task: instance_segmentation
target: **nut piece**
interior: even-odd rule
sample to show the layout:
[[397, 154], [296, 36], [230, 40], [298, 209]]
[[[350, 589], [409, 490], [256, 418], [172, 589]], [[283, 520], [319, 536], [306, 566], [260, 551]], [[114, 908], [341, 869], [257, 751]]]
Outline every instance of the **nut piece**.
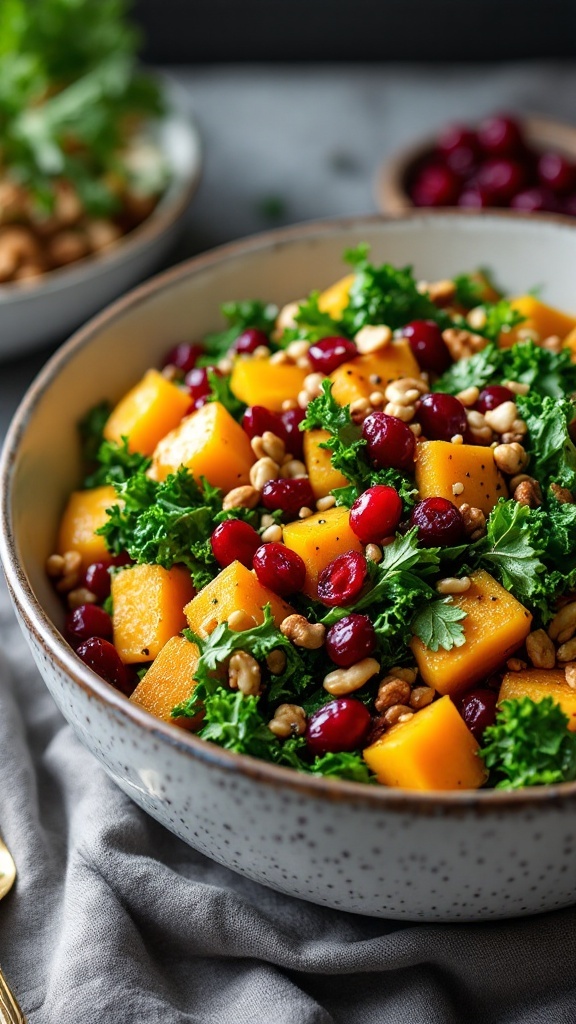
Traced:
[[435, 691], [433, 687], [425, 686], [414, 687], [411, 693], [409, 701], [410, 707], [415, 710], [419, 710], [433, 702]]
[[284, 441], [279, 437], [270, 431], [265, 431], [262, 436], [262, 445], [264, 453], [272, 459], [276, 464], [281, 464], [286, 452]]
[[415, 683], [418, 673], [418, 669], [414, 667], [398, 666], [394, 666], [389, 671], [388, 678], [393, 677], [401, 679], [407, 682], [411, 685]]
[[514, 491], [513, 496], [516, 501], [522, 505], [526, 505], [531, 508], [538, 508], [542, 503], [542, 492], [539, 484], [534, 478], [529, 478], [518, 485]]
[[576, 632], [576, 601], [572, 601], [561, 608], [549, 623], [547, 632], [549, 636], [553, 641], [558, 641], [561, 645], [572, 638]]
[[486, 517], [482, 510], [472, 506], [467, 503], [463, 503], [460, 507], [460, 512], [463, 518], [465, 534], [473, 541], [478, 539], [486, 533]]
[[252, 509], [256, 507], [260, 499], [260, 491], [254, 487], [249, 485], [244, 485], [232, 489], [224, 496], [223, 503], [223, 510], [229, 510], [242, 507]]
[[272, 719], [268, 724], [268, 728], [279, 738], [287, 738], [291, 736], [299, 736], [303, 735], [306, 729], [306, 715], [302, 707], [292, 704], [282, 704], [276, 710]]
[[567, 684], [573, 689], [576, 689], [576, 661], [565, 666], [565, 676]]
[[323, 681], [324, 688], [334, 696], [343, 696], [360, 688], [379, 671], [379, 663], [373, 658], [365, 658], [346, 669], [338, 669], [327, 674]]
[[282, 542], [283, 534], [283, 528], [278, 524], [274, 523], [265, 529], [261, 535], [262, 542], [268, 543], [270, 542], [277, 543]]
[[442, 332], [442, 337], [453, 359], [456, 361], [462, 358], [468, 357], [484, 349], [488, 343], [488, 339], [465, 329], [453, 328], [448, 328]]
[[336, 498], [332, 495], [327, 495], [327, 496], [320, 498], [316, 501], [316, 507], [318, 511], [322, 512], [334, 507], [336, 504]]
[[307, 470], [305, 464], [299, 460], [291, 458], [283, 464], [280, 473], [281, 478], [286, 479], [294, 479], [306, 476], [307, 474]]
[[69, 608], [73, 610], [85, 604], [97, 603], [97, 598], [95, 594], [87, 588], [81, 587], [76, 589], [70, 590], [67, 596], [67, 603]]
[[463, 406], [472, 408], [478, 399], [480, 392], [478, 386], [470, 386], [457, 394], [456, 396]]
[[529, 458], [528, 454], [520, 443], [514, 443], [497, 445], [493, 450], [494, 458], [497, 467], [503, 472], [511, 476], [515, 476], [528, 466]]
[[303, 615], [297, 614], [291, 614], [284, 619], [280, 626], [280, 632], [285, 636], [296, 646], [302, 647], [310, 650], [319, 649], [323, 645], [326, 632], [326, 627], [320, 623], [310, 623]]
[[550, 669], [554, 667], [556, 659], [555, 649], [553, 644], [546, 632], [541, 628], [530, 633], [526, 640], [526, 647], [528, 656], [532, 664], [537, 668]]
[[383, 554], [381, 547], [373, 543], [368, 543], [365, 549], [365, 557], [370, 561], [377, 564], [382, 560]]
[[414, 712], [409, 706], [401, 704], [396, 704], [389, 708], [384, 712], [383, 719], [385, 723], [388, 727], [407, 721], [413, 717]]
[[268, 456], [266, 456], [257, 460], [250, 469], [250, 483], [257, 491], [261, 491], [266, 483], [277, 478], [279, 474], [279, 467], [277, 463]]
[[527, 667], [527, 663], [521, 659], [515, 658], [510, 658], [506, 663], [508, 670], [512, 672], [519, 672], [525, 670]]
[[551, 492], [559, 503], [574, 503], [574, 496], [570, 490], [555, 483], [551, 483], [550, 488]]
[[430, 301], [436, 306], [441, 308], [451, 303], [456, 294], [456, 286], [453, 280], [448, 279], [444, 279], [436, 282], [429, 283], [426, 288]]
[[261, 672], [259, 664], [251, 655], [244, 651], [240, 650], [235, 652], [230, 659], [228, 674], [228, 682], [231, 689], [240, 691], [244, 696], [255, 695], [259, 694], [261, 679]]
[[52, 554], [47, 558], [45, 567], [47, 575], [52, 578], [58, 578], [63, 574], [64, 568], [64, 561], [63, 556], [56, 554]]
[[228, 619], [228, 625], [231, 630], [238, 632], [254, 628], [257, 624], [254, 617], [242, 609], [238, 609], [231, 613]]
[[370, 354], [378, 351], [388, 346], [392, 339], [392, 333], [389, 327], [385, 325], [367, 325], [356, 334], [354, 339], [360, 354]]
[[281, 675], [285, 668], [287, 660], [285, 652], [279, 648], [270, 652], [266, 658], [266, 663], [269, 670], [273, 675]]
[[382, 712], [395, 705], [401, 704], [406, 705], [410, 699], [411, 689], [409, 683], [399, 678], [387, 676], [380, 684], [374, 704], [377, 711]]
[[458, 594], [465, 593], [471, 587], [471, 581], [469, 577], [464, 576], [460, 578], [450, 577], [438, 581], [436, 585], [437, 592], [441, 594]]
[[576, 660], [576, 636], [561, 645], [558, 649], [557, 654], [557, 660], [560, 662], [571, 662]]

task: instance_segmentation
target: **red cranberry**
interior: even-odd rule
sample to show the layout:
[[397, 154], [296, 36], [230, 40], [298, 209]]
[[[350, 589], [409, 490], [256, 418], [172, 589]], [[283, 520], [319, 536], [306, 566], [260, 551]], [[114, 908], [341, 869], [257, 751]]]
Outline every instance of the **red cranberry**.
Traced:
[[463, 208], [476, 209], [482, 209], [490, 206], [490, 199], [486, 192], [479, 188], [477, 184], [470, 184], [463, 190], [458, 199], [458, 206]]
[[538, 161], [537, 171], [540, 182], [545, 188], [549, 188], [558, 193], [563, 194], [572, 190], [576, 184], [576, 168], [565, 156], [556, 152], [546, 152], [541, 155]]
[[262, 493], [262, 503], [268, 511], [281, 510], [286, 516], [295, 517], [302, 507], [314, 508], [314, 497], [308, 477], [292, 479], [278, 479], [267, 482], [264, 486]]
[[384, 485], [376, 485], [369, 488], [360, 495], [353, 504], [350, 513], [350, 525], [352, 529], [362, 542], [379, 544], [387, 537], [395, 533], [402, 516], [402, 501], [397, 491], [392, 487]]
[[425, 207], [434, 207], [450, 205], [456, 202], [459, 189], [459, 181], [457, 175], [448, 167], [437, 163], [424, 168], [417, 177], [412, 188], [412, 200], [416, 206]]
[[502, 385], [489, 385], [480, 392], [476, 405], [476, 409], [483, 414], [496, 408], [505, 402], [511, 401], [515, 401], [516, 397], [510, 389]]
[[486, 728], [495, 723], [498, 694], [493, 690], [482, 687], [470, 691], [458, 699], [457, 704], [460, 713], [466, 724], [478, 742], [481, 742]]
[[496, 158], [484, 162], [478, 170], [477, 181], [479, 188], [485, 192], [493, 204], [508, 202], [525, 184], [525, 168], [518, 162], [510, 159]]
[[203, 350], [200, 345], [187, 343], [180, 343], [169, 350], [164, 359], [162, 366], [172, 365], [177, 368], [184, 375], [194, 368], [199, 357], [203, 354]]
[[402, 330], [403, 336], [407, 338], [411, 349], [421, 369], [438, 373], [444, 372], [452, 363], [452, 359], [442, 336], [441, 328], [433, 320], [416, 320], [407, 324]]
[[80, 606], [67, 614], [65, 625], [66, 632], [74, 639], [84, 640], [94, 637], [107, 638], [111, 637], [113, 632], [112, 619], [106, 611], [97, 605], [87, 603]]
[[425, 547], [436, 546], [452, 546], [460, 544], [464, 538], [464, 524], [462, 516], [458, 508], [450, 501], [441, 497], [433, 497], [422, 500], [414, 507], [410, 519], [410, 527], [418, 527], [419, 542]]
[[189, 391], [192, 401], [193, 408], [199, 408], [205, 404], [207, 398], [211, 392], [211, 388], [208, 376], [208, 370], [217, 375], [222, 376], [221, 372], [212, 366], [210, 367], [195, 367], [186, 374], [185, 383]]
[[285, 442], [287, 451], [298, 459], [302, 457], [303, 453], [303, 447], [304, 433], [299, 428], [300, 424], [306, 416], [306, 411], [300, 407], [281, 412], [280, 417], [284, 430], [284, 434], [280, 435]]
[[224, 568], [236, 560], [240, 561], [245, 566], [251, 570], [253, 557], [261, 542], [259, 535], [253, 527], [243, 520], [230, 519], [219, 524], [211, 535], [211, 544], [213, 553], [220, 567]]
[[354, 551], [348, 551], [332, 560], [321, 572], [318, 581], [318, 599], [330, 607], [341, 606], [351, 603], [359, 596], [367, 576], [367, 563], [364, 556]]
[[467, 421], [465, 409], [461, 402], [454, 396], [442, 393], [428, 393], [422, 397], [418, 411], [418, 418], [425, 436], [430, 440], [441, 440], [450, 441], [453, 436], [464, 433], [467, 427]]
[[492, 155], [505, 156], [514, 155], [522, 151], [524, 143], [519, 123], [511, 117], [506, 115], [496, 115], [483, 120], [478, 129], [478, 140], [483, 150]]
[[366, 657], [372, 656], [377, 646], [377, 638], [372, 622], [367, 615], [352, 613], [341, 619], [328, 629], [326, 636], [325, 643], [326, 652], [331, 660], [340, 667], [347, 668]]
[[262, 437], [266, 431], [272, 432], [283, 440], [286, 440], [284, 427], [280, 415], [262, 406], [255, 405], [246, 409], [242, 421], [243, 428], [251, 439], [257, 436]]
[[306, 734], [306, 742], [309, 752], [316, 756], [325, 754], [357, 750], [362, 747], [370, 725], [370, 713], [363, 703], [353, 698], [343, 698], [326, 704], [317, 710], [308, 720]]
[[375, 468], [380, 469], [389, 467], [401, 470], [413, 467], [416, 443], [414, 435], [406, 423], [396, 417], [390, 416], [379, 410], [369, 415], [364, 421], [362, 428], [362, 434], [367, 442], [367, 451], [372, 464]]
[[526, 212], [556, 212], [558, 208], [558, 204], [557, 200], [552, 192], [543, 188], [537, 187], [533, 187], [521, 191], [512, 197], [509, 205], [514, 209]]
[[358, 356], [358, 350], [354, 342], [342, 337], [327, 337], [311, 345], [309, 349], [308, 354], [312, 368], [316, 372], [320, 372], [327, 376], [345, 362]]
[[128, 696], [132, 693], [136, 683], [134, 675], [128, 671], [126, 666], [122, 662], [114, 646], [108, 640], [98, 637], [92, 637], [80, 644], [76, 652], [83, 662], [91, 668], [100, 676], [116, 688]]
[[240, 334], [233, 343], [232, 349], [239, 354], [252, 354], [259, 346], [264, 346], [268, 347], [269, 343], [269, 339], [263, 331], [253, 328], [249, 328]]
[[437, 147], [444, 157], [446, 157], [456, 150], [467, 147], [478, 151], [478, 140], [475, 132], [467, 126], [459, 124], [453, 124], [443, 129], [438, 139]]
[[90, 564], [86, 569], [83, 574], [80, 581], [80, 586], [84, 587], [91, 591], [96, 597], [99, 602], [102, 602], [109, 596], [111, 588], [111, 578], [108, 570], [112, 563], [111, 561], [99, 561]]
[[253, 567], [260, 583], [281, 596], [288, 596], [302, 590], [304, 586], [306, 574], [306, 567], [303, 558], [282, 543], [266, 543], [257, 548], [253, 558]]

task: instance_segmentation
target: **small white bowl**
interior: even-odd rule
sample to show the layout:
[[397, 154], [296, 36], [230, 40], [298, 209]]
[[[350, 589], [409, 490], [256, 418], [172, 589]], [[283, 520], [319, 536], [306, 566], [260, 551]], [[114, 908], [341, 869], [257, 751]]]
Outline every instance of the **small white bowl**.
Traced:
[[364, 241], [371, 245], [374, 260], [414, 266], [417, 277], [432, 280], [487, 265], [513, 293], [543, 283], [543, 299], [566, 309], [575, 308], [576, 224], [567, 218], [495, 213], [417, 212], [387, 222], [379, 218], [313, 224], [271, 233], [197, 257], [138, 288], [78, 332], [47, 364], [27, 394], [9, 431], [0, 467], [0, 554], [19, 619], [41, 672], [59, 708], [114, 781], [145, 810], [193, 847], [240, 873], [290, 895], [354, 913], [411, 920], [459, 921], [518, 916], [576, 903], [576, 783], [517, 791], [411, 792], [314, 777], [224, 750], [155, 718], [123, 696], [83, 664], [60, 635], [65, 613], [45, 575], [45, 560], [54, 548], [59, 515], [81, 474], [76, 424], [87, 408], [106, 397], [114, 401], [177, 339], [195, 339], [218, 327], [220, 302], [255, 297], [283, 304], [343, 276], [342, 251]]
[[196, 126], [183, 114], [177, 91], [170, 85], [166, 90], [168, 110], [155, 129], [154, 136], [167, 162], [170, 176], [169, 185], [151, 215], [129, 233], [99, 253], [84, 258], [66, 267], [50, 271], [39, 278], [24, 282], [0, 284], [0, 359], [25, 353], [66, 336], [81, 323], [156, 268], [173, 245], [181, 229], [183, 215], [198, 185], [201, 171], [201, 145]]

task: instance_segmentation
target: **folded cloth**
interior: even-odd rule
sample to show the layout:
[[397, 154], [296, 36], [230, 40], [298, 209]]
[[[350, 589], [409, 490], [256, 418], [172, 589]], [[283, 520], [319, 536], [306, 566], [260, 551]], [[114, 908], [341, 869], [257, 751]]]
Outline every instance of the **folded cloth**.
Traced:
[[2, 584], [0, 594], [0, 826], [18, 866], [18, 885], [0, 905], [0, 960], [31, 1024], [347, 1024], [489, 1024], [562, 1024], [576, 1021], [576, 911], [572, 909], [529, 919], [478, 925], [417, 925], [376, 920], [325, 909], [274, 892], [238, 876], [191, 849], [138, 809], [110, 780], [77, 740], [55, 707], [29, 655]]

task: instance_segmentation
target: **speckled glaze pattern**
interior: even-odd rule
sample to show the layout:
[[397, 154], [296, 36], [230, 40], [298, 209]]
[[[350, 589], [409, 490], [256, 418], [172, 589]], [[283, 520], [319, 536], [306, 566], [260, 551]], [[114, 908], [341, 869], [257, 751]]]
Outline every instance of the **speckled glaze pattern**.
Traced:
[[[345, 224], [313, 226], [238, 246], [193, 261], [140, 290], [79, 334], [47, 366], [18, 414], [4, 452], [1, 472], [3, 488], [1, 554], [17, 613], [39, 669], [56, 702], [82, 742], [93, 753], [111, 777], [138, 805], [193, 847], [234, 870], [285, 893], [348, 912], [410, 920], [465, 921], [521, 915], [563, 907], [576, 901], [576, 784], [510, 794], [494, 792], [420, 794], [314, 778], [227, 752], [155, 719], [131, 703], [82, 664], [57, 632], [63, 616], [43, 575], [43, 560], [50, 551], [59, 509], [76, 472], [67, 442], [79, 409], [86, 408], [86, 393], [71, 398], [72, 408], [64, 408], [60, 383], [64, 375], [87, 367], [83, 360], [109, 330], [109, 346], [122, 334], [144, 336], [144, 354], [127, 352], [118, 376], [133, 379], [167, 336], [178, 336], [174, 322], [146, 341], [145, 328], [158, 302], [175, 284], [192, 303], [207, 270], [224, 268], [247, 251], [253, 258], [249, 277], [237, 286], [246, 294], [271, 293], [257, 285], [259, 269], [272, 273], [279, 254], [284, 255], [275, 272], [286, 271], [286, 255], [299, 266], [318, 257], [318, 247], [337, 253], [360, 237], [379, 240], [385, 255], [388, 235], [397, 251], [404, 226], [414, 245], [424, 236], [437, 252], [449, 246], [456, 222], [471, 246], [492, 226], [500, 252], [507, 235], [498, 216], [455, 218], [445, 214], [435, 217], [418, 215], [392, 224], [374, 220]], [[576, 268], [576, 228], [551, 219], [541, 228], [520, 218], [511, 230], [513, 255], [524, 245], [541, 243], [543, 265], [554, 240]], [[53, 520], [44, 528], [29, 511], [29, 503], [42, 487], [46, 513]], [[271, 295], [278, 300], [301, 293], [300, 280], [289, 279]], [[42, 446], [48, 418], [60, 446], [53, 456]], [[81, 384], [97, 401], [102, 381]], [[221, 286], [221, 298], [230, 294], [228, 279]], [[476, 245], [481, 260], [487, 246]], [[507, 266], [500, 257], [500, 275]]]

